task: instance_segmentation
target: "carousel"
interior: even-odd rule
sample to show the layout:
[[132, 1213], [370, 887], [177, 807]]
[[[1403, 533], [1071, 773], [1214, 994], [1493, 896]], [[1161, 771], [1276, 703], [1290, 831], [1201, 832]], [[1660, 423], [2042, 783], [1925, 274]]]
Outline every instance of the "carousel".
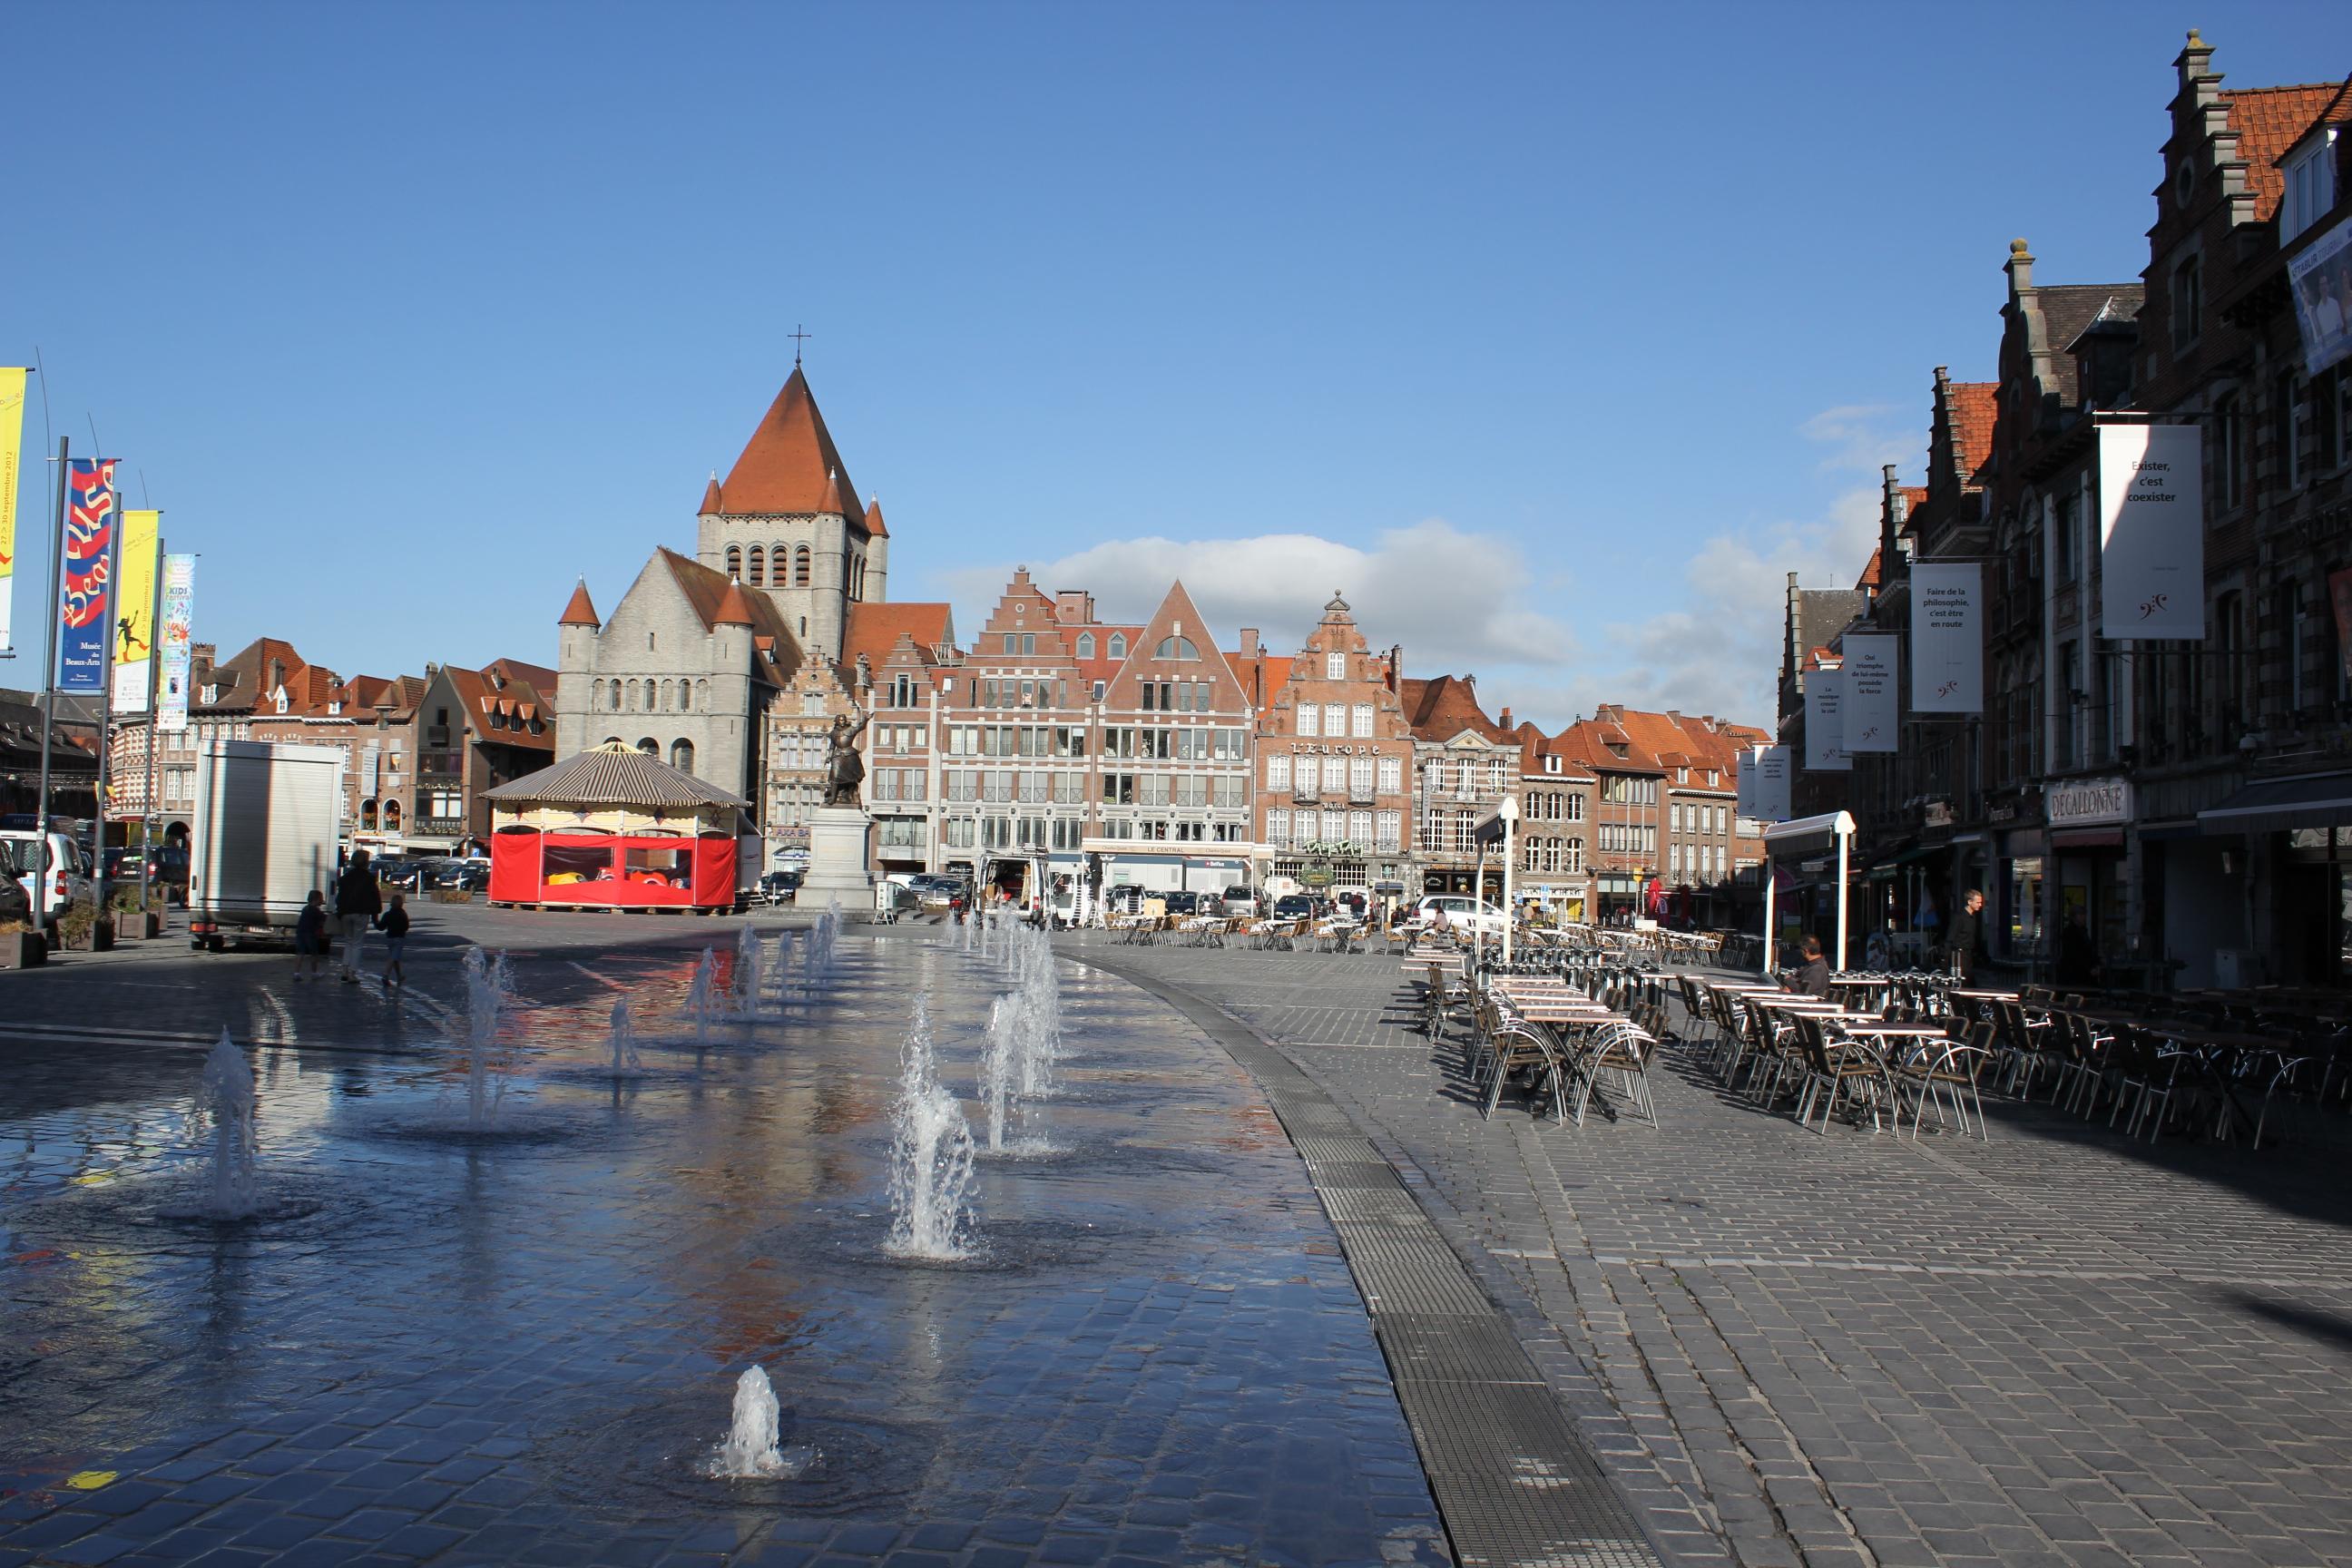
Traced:
[[734, 909], [744, 890], [740, 869], [751, 808], [741, 799], [624, 743], [609, 742], [486, 792], [491, 811], [489, 903], [509, 907], [693, 910], [709, 914]]

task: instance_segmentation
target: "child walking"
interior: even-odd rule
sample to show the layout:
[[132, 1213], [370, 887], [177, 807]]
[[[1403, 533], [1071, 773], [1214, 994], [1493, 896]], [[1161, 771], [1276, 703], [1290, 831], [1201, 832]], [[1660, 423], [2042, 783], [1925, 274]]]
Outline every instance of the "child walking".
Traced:
[[294, 982], [324, 978], [327, 920], [322, 891], [313, 889], [298, 918], [295, 932], [297, 965]]
[[388, 956], [383, 978], [387, 988], [397, 989], [404, 984], [404, 972], [402, 962], [410, 920], [404, 910], [404, 893], [395, 891], [391, 896], [389, 907], [377, 916], [374, 923], [385, 935]]

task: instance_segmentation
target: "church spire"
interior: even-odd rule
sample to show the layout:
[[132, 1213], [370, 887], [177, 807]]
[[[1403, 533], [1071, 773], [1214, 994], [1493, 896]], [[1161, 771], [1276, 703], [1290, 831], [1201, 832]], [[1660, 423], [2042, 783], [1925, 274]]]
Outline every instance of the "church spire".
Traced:
[[797, 365], [721, 484], [706, 492], [705, 512], [711, 511], [713, 497], [723, 497], [727, 515], [843, 512], [855, 519], [854, 488], [808, 387], [803, 372]]

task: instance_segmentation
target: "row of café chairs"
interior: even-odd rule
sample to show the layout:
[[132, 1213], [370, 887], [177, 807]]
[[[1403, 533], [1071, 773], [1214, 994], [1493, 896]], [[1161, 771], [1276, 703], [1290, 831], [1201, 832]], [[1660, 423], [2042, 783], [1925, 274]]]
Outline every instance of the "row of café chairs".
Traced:
[[1443, 964], [1430, 964], [1424, 985], [1424, 1026], [1433, 1040], [1442, 1038], [1447, 1021], [1460, 1015], [1471, 1026], [1465, 1050], [1473, 1088], [1485, 1115], [1492, 1116], [1506, 1085], [1517, 1079], [1533, 1105], [1549, 1100], [1557, 1120], [1581, 1127], [1594, 1101], [1623, 1103], [1629, 1115], [1655, 1128], [1658, 1119], [1647, 1069], [1664, 1027], [1663, 1005], [1628, 998], [1622, 980], [1604, 992], [1596, 976], [1587, 993], [1610, 1009], [1612, 1016], [1589, 1025], [1548, 1026], [1525, 1017], [1508, 995], [1471, 977], [1452, 981]]

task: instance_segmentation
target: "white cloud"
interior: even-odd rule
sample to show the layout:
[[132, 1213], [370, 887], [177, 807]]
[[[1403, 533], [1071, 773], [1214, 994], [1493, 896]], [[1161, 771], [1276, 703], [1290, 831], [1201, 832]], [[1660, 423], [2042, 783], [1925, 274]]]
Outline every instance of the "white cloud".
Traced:
[[[1108, 542], [1030, 569], [1042, 588], [1081, 587], [1092, 593], [1105, 616], [1140, 619], [1155, 609], [1171, 583], [1181, 579], [1223, 646], [1232, 647], [1239, 626], [1256, 626], [1271, 650], [1286, 653], [1300, 645], [1335, 591], [1347, 599], [1360, 626], [1376, 647], [1402, 643], [1409, 670], [1420, 673], [1481, 670], [1505, 666], [1560, 669], [1581, 651], [1568, 625], [1530, 601], [1527, 564], [1514, 542], [1432, 520], [1380, 532], [1368, 548], [1309, 534], [1269, 534], [1234, 539], [1178, 541], [1156, 536]], [[970, 568], [946, 574], [947, 587], [959, 604], [992, 606], [1013, 570], [1009, 565]], [[958, 622], [975, 630], [985, 621], [982, 615]]]
[[1886, 463], [1904, 464], [1916, 458], [1924, 446], [1924, 432], [1902, 430], [1892, 423], [1897, 412], [1886, 405], [1833, 406], [1811, 416], [1799, 429], [1806, 439], [1832, 447], [1819, 462], [1822, 471], [1859, 469], [1875, 473]]

